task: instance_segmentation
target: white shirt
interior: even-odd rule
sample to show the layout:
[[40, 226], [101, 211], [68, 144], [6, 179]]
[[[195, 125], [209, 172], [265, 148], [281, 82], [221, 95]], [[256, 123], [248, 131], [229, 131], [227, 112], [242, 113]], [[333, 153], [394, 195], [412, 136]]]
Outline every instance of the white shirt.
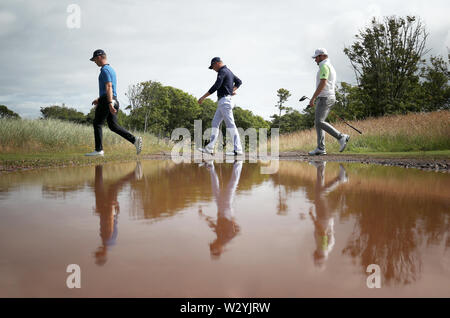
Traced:
[[319, 71], [317, 72], [316, 81], [316, 90], [319, 85], [321, 79], [327, 79], [327, 82], [325, 86], [321, 92], [318, 96], [319, 97], [335, 97], [335, 89], [336, 81], [337, 75], [336, 77], [336, 72], [329, 59], [326, 59], [319, 63]]

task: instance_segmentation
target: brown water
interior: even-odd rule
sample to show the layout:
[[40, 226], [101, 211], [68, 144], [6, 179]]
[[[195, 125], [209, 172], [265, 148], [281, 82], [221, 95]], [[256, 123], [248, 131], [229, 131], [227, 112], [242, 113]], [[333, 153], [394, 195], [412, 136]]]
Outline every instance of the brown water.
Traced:
[[[261, 164], [241, 163], [216, 163], [212, 166], [193, 164], [175, 164], [169, 160], [135, 163], [116, 163], [93, 167], [51, 169], [0, 174], [0, 297], [318, 297], [371, 297], [450, 296], [450, 178], [448, 174], [399, 168], [355, 164], [315, 163], [280, 161], [278, 174], [261, 174]], [[69, 289], [66, 285], [68, 264], [78, 264], [81, 269], [81, 289]], [[369, 275], [366, 270], [370, 264], [379, 264], [381, 272], [381, 288], [369, 289], [366, 282]]]

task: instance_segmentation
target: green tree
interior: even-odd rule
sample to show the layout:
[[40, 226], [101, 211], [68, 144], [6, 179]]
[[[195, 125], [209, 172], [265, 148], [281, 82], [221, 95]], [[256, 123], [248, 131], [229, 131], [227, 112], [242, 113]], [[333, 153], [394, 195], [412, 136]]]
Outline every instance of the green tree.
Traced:
[[[176, 128], [188, 128], [193, 134], [194, 120], [207, 115], [197, 102], [195, 97], [179, 89], [168, 86], [163, 86], [160, 82], [146, 81], [129, 87], [127, 95], [130, 101], [130, 111], [129, 124], [137, 129], [151, 132], [163, 136], [170, 136], [171, 132]], [[212, 101], [206, 101], [206, 108], [211, 106]]]
[[169, 134], [175, 129], [181, 127], [189, 129], [191, 133], [193, 133], [194, 127], [194, 120], [199, 119], [202, 113], [202, 110], [195, 97], [179, 89], [168, 86], [166, 88], [168, 93], [169, 107], [168, 121], [167, 123], [166, 130]]
[[284, 106], [283, 106], [286, 101], [288, 100], [291, 95], [288, 89], [281, 88], [277, 90], [277, 96], [279, 99], [276, 105], [274, 106], [277, 107], [279, 110], [279, 116], [281, 116], [283, 110], [285, 110], [288, 112], [292, 110], [292, 108]]
[[449, 87], [450, 74], [447, 63], [441, 56], [435, 57], [431, 56], [430, 60], [430, 64], [422, 68], [421, 76], [423, 80], [422, 87], [422, 97], [424, 102], [421, 110], [426, 111], [430, 111], [442, 109], [449, 109], [450, 105], [450, 85]]
[[288, 100], [291, 95], [289, 91], [287, 89], [281, 88], [277, 90], [277, 95], [278, 99], [277, 104], [274, 106], [279, 109], [279, 114], [277, 115], [275, 114], [271, 116], [272, 120], [272, 127], [275, 127], [274, 122], [278, 124], [278, 128], [280, 129], [280, 133], [286, 132], [281, 128], [282, 124], [282, 111], [285, 110], [287, 114], [288, 113], [293, 110], [291, 109], [293, 108], [284, 106], [284, 103]]
[[235, 120], [236, 126], [245, 130], [249, 128], [254, 128], [257, 130], [260, 128], [265, 128], [269, 129], [270, 127], [270, 123], [262, 118], [261, 116], [254, 115], [252, 111], [244, 109], [236, 105], [233, 109], [233, 113]]
[[86, 123], [86, 118], [84, 114], [80, 112], [73, 108], [66, 107], [63, 102], [62, 106], [54, 105], [46, 107], [41, 107], [40, 111], [41, 111], [43, 119], [56, 119], [73, 122], [78, 123]]
[[422, 56], [427, 53], [425, 46], [428, 35], [422, 22], [415, 17], [408, 16], [405, 18], [393, 17], [386, 17], [380, 22], [374, 17], [370, 25], [356, 35], [356, 40], [350, 47], [346, 47], [344, 50], [355, 72], [359, 86], [364, 92], [361, 97], [369, 116], [379, 116], [391, 113], [402, 113], [418, 110], [419, 106], [414, 93], [420, 85], [418, 71], [423, 61]]
[[363, 119], [370, 116], [369, 109], [363, 101], [367, 99], [367, 96], [364, 96], [364, 91], [361, 87], [357, 86], [353, 86], [345, 82], [341, 82], [341, 84], [336, 91], [336, 103], [330, 115], [333, 116], [334, 111], [341, 117], [345, 119], [354, 120], [358, 120]]
[[310, 108], [306, 108], [303, 113], [296, 110], [290, 112], [281, 116], [275, 115], [272, 116], [273, 119], [271, 123], [271, 128], [280, 128], [280, 134], [290, 133], [301, 130], [309, 129], [314, 126], [314, 110]]
[[300, 130], [305, 129], [303, 121], [303, 116], [299, 111], [295, 110], [282, 116], [277, 115], [273, 117], [272, 126], [273, 127], [279, 127], [280, 129], [280, 133], [289, 133]]
[[145, 132], [149, 131], [156, 134], [163, 134], [165, 131], [165, 127], [168, 121], [168, 114], [169, 106], [167, 92], [161, 83], [152, 81], [149, 81], [129, 86], [127, 95], [131, 104], [130, 120], [131, 124], [138, 129]]
[[18, 114], [13, 111], [9, 109], [8, 108], [8, 107], [4, 105], [0, 105], [0, 118], [21, 119], [20, 118], [19, 114]]

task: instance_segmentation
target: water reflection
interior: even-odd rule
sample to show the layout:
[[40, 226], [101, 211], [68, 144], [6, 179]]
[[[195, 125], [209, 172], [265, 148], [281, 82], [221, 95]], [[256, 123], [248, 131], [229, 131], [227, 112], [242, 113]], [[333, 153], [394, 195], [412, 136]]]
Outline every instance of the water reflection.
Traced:
[[[173, 279], [172, 270], [178, 271], [180, 280], [187, 271], [185, 264], [196, 264], [188, 268], [192, 277], [213, 277], [217, 266], [227, 265], [230, 270], [216, 286], [232, 288], [232, 279], [240, 274], [249, 276], [249, 286], [268, 286], [267, 290], [279, 290], [277, 285], [264, 284], [271, 279], [277, 282], [283, 280], [293, 292], [302, 283], [312, 281], [306, 276], [317, 268], [327, 270], [314, 278], [322, 280], [338, 272], [343, 276], [334, 276], [333, 284], [341, 286], [342, 281], [361, 279], [365, 291], [366, 266], [376, 264], [381, 267], [383, 287], [406, 287], [413, 284], [438, 284], [441, 291], [446, 290], [440, 282], [448, 279], [450, 259], [450, 212], [450, 175], [407, 169], [366, 165], [311, 162], [280, 161], [278, 174], [261, 175], [260, 164], [241, 163], [208, 163], [204, 166], [150, 160], [139, 163], [117, 163], [100, 166], [4, 174], [0, 179], [0, 233], [8, 233], [1, 248], [5, 261], [18, 259], [17, 263], [0, 262], [0, 266], [16, 269], [16, 264], [30, 264], [39, 259], [45, 267], [55, 260], [48, 256], [50, 247], [41, 244], [42, 252], [30, 259], [27, 253], [16, 251], [34, 251], [29, 242], [20, 238], [49, 238], [48, 242], [59, 240], [53, 247], [58, 255], [64, 255], [68, 242], [81, 250], [80, 255], [86, 255], [94, 249], [95, 263], [101, 265], [108, 261], [113, 269], [127, 264], [138, 272], [148, 270], [148, 263], [152, 264], [153, 277], [161, 277], [160, 281], [150, 281], [156, 285]], [[114, 252], [120, 253], [127, 249], [131, 262], [121, 258], [121, 263], [108, 260], [111, 248], [118, 240], [119, 213], [122, 240], [130, 243], [126, 246], [116, 246]], [[191, 229], [198, 225], [197, 205], [212, 207], [213, 212], [208, 215], [200, 210], [200, 228], [194, 235]], [[204, 291], [216, 288], [207, 279], [197, 282]], [[88, 213], [78, 214], [79, 205], [85, 205], [82, 211], [88, 212], [95, 200], [95, 218]], [[291, 211], [306, 211], [301, 223]], [[206, 262], [200, 256], [206, 252], [207, 260], [220, 258], [221, 262]], [[100, 233], [100, 242], [85, 242]], [[193, 281], [187, 281], [172, 288], [193, 285]], [[234, 271], [235, 260], [239, 260], [239, 272]], [[81, 237], [77, 232], [82, 230], [91, 234]], [[293, 257], [300, 245], [302, 249], [297, 258]], [[149, 226], [153, 231], [135, 231]], [[72, 236], [58, 234], [61, 228]], [[302, 273], [295, 262], [301, 263], [304, 268]], [[224, 253], [233, 244], [233, 253]], [[281, 291], [270, 295], [287, 296]], [[349, 267], [336, 269], [335, 264]], [[234, 208], [239, 217], [237, 225]], [[204, 245], [209, 242], [209, 253]]]
[[[348, 232], [348, 225], [340, 235], [347, 239], [340, 244], [340, 254], [351, 257], [353, 264], [357, 265], [362, 275], [366, 275], [367, 265], [374, 264], [381, 266], [383, 286], [403, 286], [419, 281], [423, 272], [424, 255], [431, 250], [439, 250], [437, 258], [441, 264], [449, 263], [450, 197], [444, 189], [448, 189], [450, 180], [447, 175], [397, 168], [387, 168], [378, 166], [346, 165], [347, 169], [342, 165], [331, 163], [331, 170], [325, 172], [326, 163], [310, 163], [316, 167], [315, 173], [300, 163], [292, 162], [280, 162], [279, 174], [271, 177], [276, 187], [283, 186], [286, 193], [283, 203], [288, 205], [291, 198], [304, 191], [308, 199], [314, 204], [315, 212], [312, 216], [316, 246], [313, 257], [318, 268], [323, 269], [330, 256], [331, 249], [336, 249], [335, 234], [336, 222], [352, 225], [353, 229]], [[332, 181], [324, 182], [325, 173]], [[448, 268], [442, 265], [441, 270], [448, 273]], [[348, 169], [351, 177], [347, 177]], [[346, 182], [345, 187], [339, 186]]]
[[210, 174], [212, 192], [213, 192], [217, 207], [217, 220], [215, 223], [212, 217], [204, 215], [200, 209], [199, 214], [204, 218], [208, 225], [215, 233], [217, 237], [210, 245], [210, 251], [212, 259], [218, 259], [224, 251], [226, 246], [240, 231], [240, 226], [235, 222], [233, 201], [240, 177], [242, 169], [242, 161], [236, 160], [233, 164], [232, 174], [230, 179], [225, 187], [221, 188], [219, 184], [219, 179], [215, 170], [214, 161], [206, 161], [201, 165], [206, 167]]
[[317, 178], [315, 186], [314, 198], [315, 216], [313, 213], [313, 208], [310, 209], [309, 214], [314, 224], [314, 235], [316, 246], [313, 256], [315, 265], [322, 271], [325, 267], [327, 259], [335, 244], [334, 221], [333, 211], [329, 207], [327, 195], [334, 191], [339, 185], [348, 181], [345, 169], [341, 164], [338, 176], [325, 184], [325, 172], [326, 162], [318, 162], [312, 161], [309, 163], [317, 168]]
[[107, 260], [107, 251], [116, 243], [118, 235], [118, 218], [120, 211], [120, 206], [117, 198], [119, 193], [126, 184], [134, 180], [138, 180], [142, 178], [143, 174], [141, 163], [137, 162], [134, 170], [113, 183], [105, 186], [103, 175], [103, 166], [98, 164], [95, 168], [95, 185], [94, 189], [95, 195], [95, 213], [100, 217], [100, 230], [101, 244], [94, 253], [97, 265], [104, 265]]

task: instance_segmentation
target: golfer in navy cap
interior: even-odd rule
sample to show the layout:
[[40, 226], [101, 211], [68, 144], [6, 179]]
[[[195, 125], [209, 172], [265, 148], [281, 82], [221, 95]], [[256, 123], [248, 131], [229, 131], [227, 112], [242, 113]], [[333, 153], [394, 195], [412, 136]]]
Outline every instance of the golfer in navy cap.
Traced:
[[103, 156], [104, 154], [102, 142], [102, 126], [106, 118], [109, 127], [112, 131], [118, 134], [136, 146], [137, 155], [142, 151], [142, 137], [136, 137], [119, 125], [117, 119], [117, 114], [119, 107], [119, 103], [117, 99], [116, 86], [116, 74], [112, 67], [108, 64], [106, 54], [103, 50], [99, 49], [94, 52], [92, 57], [90, 60], [96, 63], [101, 69], [98, 80], [99, 84], [99, 98], [95, 99], [92, 103], [95, 107], [95, 117], [93, 122], [95, 142], [95, 151], [86, 154], [86, 156]]
[[209, 68], [214, 70], [218, 73], [216, 82], [214, 84], [198, 101], [200, 105], [205, 99], [216, 91], [218, 96], [218, 106], [212, 121], [212, 132], [209, 144], [204, 148], [198, 148], [202, 153], [213, 154], [218, 135], [221, 122], [224, 121], [233, 141], [234, 151], [232, 152], [227, 152], [226, 155], [230, 156], [243, 155], [242, 148], [238, 131], [236, 127], [232, 110], [234, 106], [234, 103], [232, 97], [243, 82], [231, 72], [219, 57], [214, 57], [211, 61]]

